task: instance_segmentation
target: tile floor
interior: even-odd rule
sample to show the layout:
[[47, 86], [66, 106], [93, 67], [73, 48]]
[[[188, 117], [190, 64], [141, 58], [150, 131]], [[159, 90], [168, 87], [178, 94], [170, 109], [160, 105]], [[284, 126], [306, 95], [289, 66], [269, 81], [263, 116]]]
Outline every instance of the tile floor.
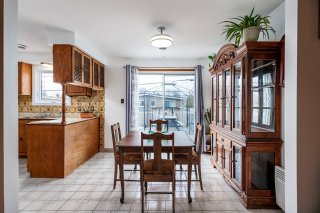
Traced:
[[[78, 168], [65, 179], [30, 178], [26, 166], [26, 159], [20, 159], [20, 178], [19, 209], [21, 213], [45, 212], [50, 213], [57, 212], [61, 213], [78, 212], [82, 213], [103, 212], [141, 212], [140, 195], [140, 186], [138, 182], [125, 182], [125, 201], [122, 205], [119, 200], [120, 196], [120, 185], [118, 181], [116, 190], [113, 190], [113, 153], [98, 153], [94, 157]], [[237, 212], [255, 212], [259, 213], [270, 212], [282, 212], [278, 210], [248, 210], [240, 203], [238, 194], [230, 187], [225, 182], [222, 176], [210, 164], [208, 155], [203, 155], [202, 164], [204, 191], [201, 191], [198, 182], [192, 182], [191, 194], [194, 201], [190, 204], [186, 201], [187, 189], [186, 182], [178, 182], [176, 189], [176, 212], [226, 212], [230, 213]], [[172, 212], [172, 206], [171, 195], [157, 195], [151, 194], [147, 195], [146, 208], [147, 212]], [[171, 189], [171, 185], [164, 183], [155, 184], [149, 184], [149, 190]], [[125, 176], [132, 179], [139, 178], [139, 172], [126, 172]], [[186, 174], [177, 172], [177, 178], [185, 178]]]

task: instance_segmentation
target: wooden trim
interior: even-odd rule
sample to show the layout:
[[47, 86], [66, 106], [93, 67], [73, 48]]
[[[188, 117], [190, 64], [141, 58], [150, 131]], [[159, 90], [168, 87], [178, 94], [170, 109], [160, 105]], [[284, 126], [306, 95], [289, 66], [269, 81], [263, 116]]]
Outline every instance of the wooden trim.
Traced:
[[194, 68], [184, 68], [168, 67], [139, 67], [139, 71], [143, 71], [142, 72], [146, 71], [155, 72], [153, 71], [157, 72], [161, 71], [168, 72], [180, 72], [193, 71], [196, 69]]
[[[3, 130], [4, 126], [4, 117], [3, 104], [4, 92], [2, 88], [0, 91], [0, 104], [1, 108], [0, 113], [1, 120], [0, 121], [0, 212], [4, 212], [4, 134]], [[2, 0], [0, 2], [1, 7], [0, 24], [1, 26], [0, 31], [1, 29], [0, 38], [1, 42], [0, 43], [0, 84], [3, 85], [4, 81], [3, 77], [4, 67], [3, 59], [4, 55], [4, 1]]]
[[113, 148], [99, 148], [99, 152], [113, 152]]

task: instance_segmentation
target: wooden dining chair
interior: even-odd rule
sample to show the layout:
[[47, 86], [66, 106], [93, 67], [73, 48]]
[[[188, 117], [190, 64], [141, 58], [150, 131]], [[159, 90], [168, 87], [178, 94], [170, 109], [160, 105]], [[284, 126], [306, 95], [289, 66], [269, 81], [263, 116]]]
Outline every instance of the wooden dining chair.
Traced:
[[[121, 134], [120, 125], [121, 124], [117, 123], [113, 125], [111, 125], [112, 141], [113, 141], [114, 161], [114, 180], [113, 189], [117, 188], [116, 187], [116, 181], [120, 181], [121, 180], [116, 177], [118, 177], [119, 159], [120, 158], [119, 151], [117, 147], [117, 145], [120, 141], [122, 139]], [[135, 165], [134, 169], [128, 170], [123, 170], [126, 171], [136, 171], [136, 165], [140, 165], [141, 160], [141, 156], [140, 153], [125, 153], [123, 157], [124, 157], [124, 165], [126, 164], [131, 165]]]
[[166, 126], [166, 130], [168, 133], [168, 120], [161, 120], [157, 119], [159, 120], [150, 120], [149, 125], [149, 131], [153, 130], [152, 129], [152, 125], [155, 124], [156, 124], [156, 131], [160, 132], [163, 131], [162, 126]]
[[[142, 212], [144, 212], [144, 196], [148, 194], [172, 194], [172, 198], [173, 212], [175, 209], [175, 164], [174, 157], [170, 160], [166, 159], [162, 159], [162, 143], [171, 143], [173, 157], [174, 155], [174, 133], [170, 134], [155, 133], [151, 134], [147, 134], [141, 133], [141, 159], [142, 157], [140, 168], [140, 174], [141, 194], [142, 208]], [[172, 182], [172, 192], [167, 192], [159, 191], [161, 192], [153, 191], [148, 191], [147, 184], [149, 182]], [[154, 159], [143, 159], [144, 153], [144, 140], [153, 140], [153, 145]]]
[[[168, 120], [161, 120], [157, 119], [159, 120], [150, 120], [149, 125], [149, 131], [152, 131], [152, 125], [155, 124], [156, 124], [156, 131], [159, 132], [164, 131], [162, 127], [165, 126], [166, 126], [166, 130], [168, 133]], [[168, 151], [167, 155], [167, 159], [170, 159], [170, 154]], [[150, 153], [147, 153], [147, 158], [149, 158]]]
[[[202, 191], [203, 189], [202, 181], [201, 168], [201, 162], [202, 144], [203, 132], [203, 128], [201, 124], [197, 123], [196, 127], [194, 143], [195, 143], [195, 148], [192, 152], [192, 165], [194, 166], [194, 170], [196, 178], [196, 180], [200, 182], [200, 187]], [[178, 153], [180, 154], [175, 154], [175, 162], [176, 164], [180, 164], [180, 170], [182, 169], [181, 165], [187, 165], [188, 163], [188, 161], [187, 154], [183, 154]], [[198, 177], [198, 173], [199, 175], [199, 180]]]

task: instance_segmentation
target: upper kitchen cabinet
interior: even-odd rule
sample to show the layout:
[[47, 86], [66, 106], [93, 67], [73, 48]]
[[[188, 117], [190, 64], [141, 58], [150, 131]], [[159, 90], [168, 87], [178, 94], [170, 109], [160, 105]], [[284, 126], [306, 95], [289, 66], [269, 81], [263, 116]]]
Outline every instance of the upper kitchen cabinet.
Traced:
[[92, 61], [91, 57], [79, 49], [71, 45], [53, 45], [53, 76], [54, 82], [59, 83], [63, 83], [86, 87], [92, 87]]
[[32, 66], [33, 65], [22, 62], [19, 62], [18, 65], [18, 94], [21, 95], [32, 95]]
[[103, 90], [104, 86], [104, 72], [105, 70], [104, 65], [97, 61], [98, 60], [93, 60], [93, 89], [98, 90]]

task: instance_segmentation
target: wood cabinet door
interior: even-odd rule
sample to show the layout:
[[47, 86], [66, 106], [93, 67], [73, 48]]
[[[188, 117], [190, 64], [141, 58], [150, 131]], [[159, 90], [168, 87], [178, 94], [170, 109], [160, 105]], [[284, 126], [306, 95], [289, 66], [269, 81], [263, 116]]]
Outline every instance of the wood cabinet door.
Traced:
[[100, 63], [100, 70], [99, 68], [100, 72], [99, 77], [100, 85], [98, 85], [102, 88], [104, 88], [104, 84], [105, 86], [104, 81], [105, 69], [104, 65], [101, 65]]
[[75, 48], [73, 48], [73, 55], [72, 53], [73, 61], [72, 59], [73, 65], [73, 82], [76, 83], [83, 83], [83, 64], [82, 55], [81, 51]]
[[91, 86], [92, 84], [92, 78], [91, 65], [92, 61], [90, 57], [91, 56], [89, 56], [85, 54], [83, 54], [83, 83], [86, 85]]
[[231, 177], [231, 150], [227, 148], [224, 146], [223, 152], [224, 168], [224, 173], [229, 177]]
[[94, 87], [99, 87], [99, 82], [100, 84], [99, 79], [99, 71], [100, 73], [99, 68], [99, 63], [97, 61], [93, 60], [93, 87], [96, 88]]
[[232, 180], [237, 186], [240, 190], [244, 190], [243, 171], [243, 158], [244, 160], [243, 153], [243, 147], [233, 142], [232, 145], [232, 161], [231, 159], [232, 165]]
[[18, 94], [21, 95], [32, 95], [32, 65], [27, 63], [19, 62], [18, 65]]
[[216, 148], [217, 152], [217, 159], [216, 161], [219, 167], [222, 168], [224, 167], [223, 162], [223, 147], [222, 142], [221, 144], [218, 140], [217, 142], [217, 150]]
[[26, 134], [26, 128], [25, 123], [19, 123], [18, 128], [18, 137], [19, 135], [18, 141], [19, 153], [19, 157], [26, 157], [27, 155], [27, 151]]

